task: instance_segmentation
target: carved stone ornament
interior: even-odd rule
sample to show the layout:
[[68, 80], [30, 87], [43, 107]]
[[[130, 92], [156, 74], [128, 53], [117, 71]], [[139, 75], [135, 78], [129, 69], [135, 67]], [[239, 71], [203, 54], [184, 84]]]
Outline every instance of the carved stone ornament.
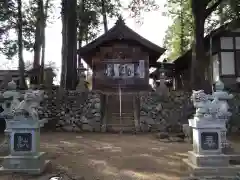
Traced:
[[191, 98], [192, 101], [195, 108], [196, 108], [196, 112], [194, 116], [197, 120], [205, 120], [210, 121], [212, 120], [227, 121], [232, 114], [233, 113], [229, 112], [229, 108], [228, 104], [226, 100], [227, 100], [233, 97], [225, 91], [223, 91], [224, 87], [224, 85], [220, 80], [215, 84], [217, 85], [216, 90], [217, 91], [212, 94], [214, 95], [209, 95], [205, 94], [204, 90], [193, 91]]
[[27, 116], [31, 117], [32, 120], [34, 120], [38, 121], [39, 119], [37, 109], [38, 108], [40, 107], [40, 103], [43, 99], [44, 95], [44, 92], [40, 90], [32, 91], [31, 92], [30, 90], [26, 92], [24, 96], [24, 100], [21, 101], [19, 105], [14, 112], [14, 116]]
[[1, 96], [1, 104], [4, 111], [1, 114], [7, 119], [11, 118], [13, 116], [13, 112], [17, 107], [20, 103], [21, 93], [16, 91], [16, 83], [13, 81], [12, 81], [8, 83], [8, 87], [7, 88], [8, 90], [4, 92]]

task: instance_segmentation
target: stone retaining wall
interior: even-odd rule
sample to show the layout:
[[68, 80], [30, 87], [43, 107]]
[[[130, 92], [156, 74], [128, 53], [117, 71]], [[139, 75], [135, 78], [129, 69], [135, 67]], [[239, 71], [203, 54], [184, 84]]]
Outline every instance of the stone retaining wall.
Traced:
[[230, 111], [231, 113], [232, 111], [232, 115], [228, 124], [228, 128], [230, 132], [240, 132], [240, 93], [233, 93], [234, 97], [233, 99], [229, 101]]
[[146, 125], [157, 126], [156, 128], [162, 130], [160, 129], [165, 130], [166, 126], [178, 124], [183, 124], [188, 123], [188, 119], [193, 115], [194, 111], [194, 109], [191, 102], [190, 103], [190, 98], [191, 94], [187, 92], [181, 91], [172, 91], [166, 96], [160, 96], [153, 92], [141, 96], [141, 113], [140, 119], [141, 123]]
[[[101, 125], [101, 115], [100, 94], [92, 92], [81, 93], [76, 91], [63, 91], [55, 90], [51, 92], [46, 92], [47, 98], [45, 98], [39, 110], [40, 116], [42, 118], [48, 118], [48, 122], [43, 129], [47, 130], [55, 130], [79, 132], [82, 131], [100, 131]], [[146, 93], [140, 95], [141, 103], [141, 112], [140, 119], [142, 130], [149, 129], [149, 127], [154, 127], [158, 130], [164, 130], [168, 125], [188, 123], [188, 119], [191, 118], [195, 111], [190, 100], [190, 93], [182, 91], [171, 91], [167, 97], [162, 97], [153, 92]], [[239, 130], [240, 124], [239, 116], [240, 114], [240, 94], [234, 94], [234, 99], [229, 102], [233, 116], [231, 117], [229, 129], [235, 132]]]
[[[43, 108], [41, 112], [42, 116], [49, 118], [49, 123], [45, 125], [45, 129], [53, 129], [55, 128], [66, 131], [100, 131], [101, 123], [101, 115], [100, 98], [100, 94], [95, 93], [91, 92], [83, 93], [79, 93], [75, 91], [63, 92], [61, 93], [54, 91], [49, 93], [42, 106]], [[145, 93], [140, 95], [141, 103], [141, 113], [140, 120], [142, 128], [146, 130], [151, 126], [157, 126], [158, 129], [164, 128], [168, 125], [179, 123], [187, 123], [188, 118], [193, 114], [194, 110], [190, 101], [190, 94], [185, 92], [175, 91], [170, 92], [168, 97], [161, 97], [155, 93]]]
[[48, 97], [45, 99], [42, 105], [43, 109], [40, 112], [42, 118], [48, 118], [49, 120], [47, 124], [45, 125], [45, 129], [55, 130], [54, 129], [65, 131], [71, 131], [75, 132], [84, 131], [100, 131], [101, 112], [100, 111], [100, 95], [96, 93], [86, 92], [82, 93], [75, 91], [69, 91], [61, 92], [57, 91], [54, 91], [46, 93]]

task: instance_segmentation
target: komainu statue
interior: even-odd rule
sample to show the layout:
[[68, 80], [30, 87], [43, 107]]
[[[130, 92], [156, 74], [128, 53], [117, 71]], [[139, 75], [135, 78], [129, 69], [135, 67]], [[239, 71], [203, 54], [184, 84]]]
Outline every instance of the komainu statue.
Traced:
[[24, 96], [24, 100], [21, 101], [19, 105], [16, 109], [14, 113], [15, 117], [16, 116], [22, 115], [26, 117], [30, 117], [34, 120], [39, 120], [37, 108], [41, 107], [40, 106], [40, 103], [43, 99], [44, 95], [44, 91], [38, 90], [33, 91], [31, 90], [32, 91], [27, 91]]

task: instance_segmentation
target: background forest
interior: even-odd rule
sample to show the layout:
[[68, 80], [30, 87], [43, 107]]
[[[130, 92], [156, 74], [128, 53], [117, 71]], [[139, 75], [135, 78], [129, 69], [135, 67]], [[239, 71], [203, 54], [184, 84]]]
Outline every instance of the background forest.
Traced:
[[[57, 19], [62, 19], [62, 57], [61, 80], [61, 85], [65, 87], [71, 88], [74, 86], [76, 79], [76, 72], [67, 72], [67, 69], [74, 69], [77, 65], [76, 57], [77, 58], [76, 52], [78, 48], [96, 38], [100, 31], [102, 26], [106, 32], [108, 28], [108, 18], [118, 17], [121, 13], [122, 10], [128, 10], [130, 16], [134, 17], [139, 23], [141, 20], [141, 12], [158, 9], [158, 7], [153, 0], [140, 2], [134, 0], [124, 4], [119, 1], [108, 1], [104, 0], [100, 1], [92, 0], [74, 0], [70, 1], [64, 0], [5, 0], [0, 2], [0, 54], [10, 60], [14, 59], [18, 59], [18, 67], [23, 77], [23, 75], [24, 69], [35, 68], [39, 68], [43, 69], [48, 63], [45, 62], [45, 52], [46, 42], [45, 31], [47, 26], [52, 24]], [[33, 60], [24, 59], [23, 51], [28, 51], [33, 53]], [[22, 77], [21, 84], [23, 88], [26, 86], [23, 78]], [[60, 13], [56, 13], [56, 9], [61, 9]], [[54, 65], [54, 61], [49, 64]]]
[[[77, 49], [83, 45], [95, 39], [99, 34], [102, 26], [105, 32], [108, 30], [108, 20], [122, 14], [123, 10], [128, 11], [131, 18], [134, 18], [137, 23], [144, 23], [142, 12], [157, 11], [164, 9], [163, 15], [169, 17], [173, 22], [168, 28], [164, 40], [164, 47], [168, 50], [166, 55], [168, 60], [173, 60], [185, 53], [190, 47], [195, 47], [196, 51], [192, 61], [192, 84], [194, 89], [197, 89], [204, 84], [202, 70], [194, 71], [195, 67], [202, 67], [204, 56], [204, 46], [202, 42], [205, 35], [226, 22], [239, 18], [240, 12], [240, 2], [233, 0], [167, 0], [164, 7], [160, 7], [155, 0], [129, 0], [127, 4], [119, 0], [58, 0], [4, 0], [0, 2], [0, 54], [11, 60], [15, 58], [18, 60], [18, 67], [22, 77], [20, 83], [22, 88], [26, 88], [26, 83], [23, 77], [25, 69], [32, 68], [40, 68], [40, 82], [43, 81], [43, 68], [50, 64], [45, 62], [46, 40], [46, 27], [52, 23], [57, 19], [61, 19], [62, 23], [62, 35], [61, 86], [70, 89], [74, 89], [77, 81], [77, 67], [81, 60], [77, 55]], [[28, 51], [33, 53], [33, 58], [30, 63], [24, 58], [23, 51]], [[56, 8], [60, 8], [62, 13], [56, 13]], [[52, 62], [50, 66], [54, 66], [54, 62]]]

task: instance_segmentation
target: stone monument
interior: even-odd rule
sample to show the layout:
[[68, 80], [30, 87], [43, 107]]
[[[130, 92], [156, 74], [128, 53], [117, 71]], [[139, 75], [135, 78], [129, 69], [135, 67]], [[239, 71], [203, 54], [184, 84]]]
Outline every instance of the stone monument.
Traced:
[[225, 141], [226, 143], [226, 123], [229, 118], [231, 114], [228, 110], [227, 100], [233, 98], [233, 96], [224, 91], [224, 85], [220, 80], [217, 84], [216, 91], [211, 95], [205, 94], [203, 90], [193, 91], [192, 98], [193, 103], [196, 111], [194, 118], [189, 120], [189, 124], [193, 129], [193, 151], [188, 151], [188, 159], [182, 160], [188, 165], [190, 172], [190, 176], [197, 179], [212, 178], [213, 180], [217, 180], [221, 177], [236, 178], [237, 173], [240, 169], [240, 166], [234, 165], [236, 166], [230, 165], [230, 155], [223, 154], [222, 150], [222, 146]]
[[38, 91], [27, 91], [24, 96], [24, 99], [16, 106], [12, 110], [10, 118], [8, 119], [7, 128], [10, 135], [10, 151], [9, 155], [3, 158], [2, 167], [0, 168], [0, 172], [18, 172], [32, 174], [39, 174], [43, 172], [45, 168], [49, 161], [45, 161], [45, 152], [39, 152], [40, 146], [40, 129], [46, 121], [44, 120], [39, 120], [38, 116], [37, 109], [40, 105], [39, 104], [43, 97], [43, 91], [36, 90]]

